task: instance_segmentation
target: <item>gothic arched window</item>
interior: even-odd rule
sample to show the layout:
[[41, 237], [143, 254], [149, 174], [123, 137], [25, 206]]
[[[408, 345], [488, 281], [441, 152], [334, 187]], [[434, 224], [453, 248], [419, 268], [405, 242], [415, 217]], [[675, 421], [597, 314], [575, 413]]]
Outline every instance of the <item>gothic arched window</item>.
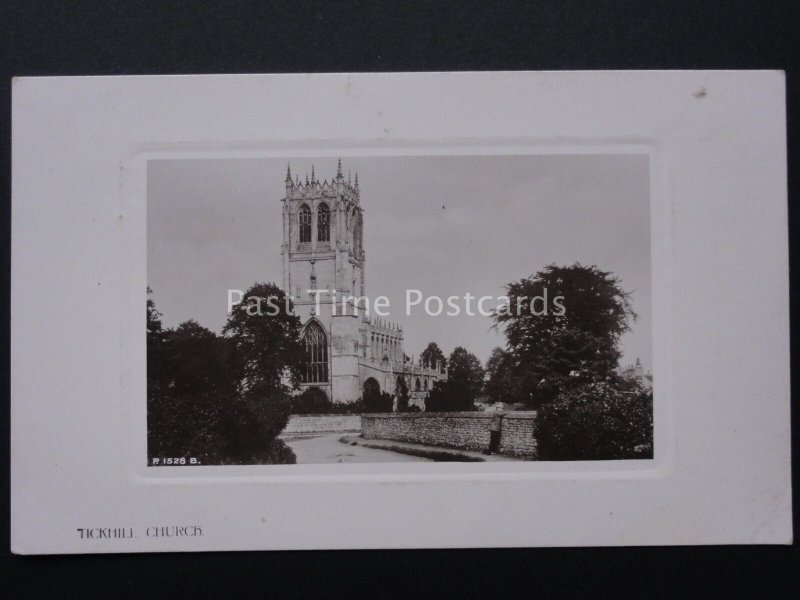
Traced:
[[304, 383], [328, 382], [328, 350], [327, 337], [323, 329], [319, 323], [315, 321], [311, 321], [306, 327], [303, 333], [302, 340], [305, 352], [305, 366], [304, 370], [301, 374], [301, 378]]
[[305, 203], [300, 209], [298, 214], [299, 228], [299, 242], [304, 243], [311, 242], [311, 210]]
[[356, 215], [354, 233], [354, 248], [356, 256], [360, 256], [362, 249], [363, 223], [362, 217], [360, 213]]
[[363, 385], [363, 394], [362, 399], [366, 405], [374, 405], [380, 398], [381, 393], [380, 386], [376, 379], [371, 377], [366, 379]]
[[418, 377], [415, 382], [415, 391], [421, 391], [421, 381]]
[[325, 242], [330, 242], [330, 210], [327, 204], [323, 203], [319, 207], [317, 213], [317, 231], [318, 241]]

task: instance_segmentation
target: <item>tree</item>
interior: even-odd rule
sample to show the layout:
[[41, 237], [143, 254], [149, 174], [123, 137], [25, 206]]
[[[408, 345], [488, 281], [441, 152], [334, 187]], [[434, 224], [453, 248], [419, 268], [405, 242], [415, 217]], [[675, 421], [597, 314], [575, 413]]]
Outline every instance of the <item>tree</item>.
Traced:
[[533, 276], [507, 285], [508, 304], [496, 311], [493, 318], [496, 325], [505, 331], [510, 357], [509, 368], [516, 383], [514, 394], [534, 408], [552, 400], [561, 392], [579, 383], [606, 379], [616, 371], [620, 356], [618, 345], [620, 336], [625, 333], [636, 316], [630, 305], [630, 293], [621, 289], [617, 277], [594, 266], [584, 266], [577, 263], [571, 266], [550, 265]]
[[520, 394], [518, 388], [518, 383], [513, 371], [513, 357], [510, 352], [499, 347], [495, 347], [492, 351], [486, 365], [487, 380], [485, 386], [486, 395], [493, 402], [511, 403], [520, 401]]
[[476, 409], [474, 405], [477, 396], [482, 392], [484, 381], [484, 370], [478, 358], [462, 347], [456, 347], [448, 359], [449, 368], [447, 381], [438, 381], [434, 383], [426, 400], [426, 410], [434, 412], [467, 411]]
[[[294, 454], [277, 436], [285, 428], [289, 412], [288, 388], [280, 381], [283, 371], [298, 373], [299, 342], [297, 318], [288, 313], [282, 301], [283, 312], [273, 316], [254, 316], [236, 308], [225, 329], [226, 336], [220, 336], [192, 321], [184, 322], [174, 329], [163, 329], [153, 300], [148, 297], [148, 453], [150, 457], [195, 458], [202, 464], [260, 464], [294, 462]], [[276, 287], [259, 284], [248, 290], [249, 297], [268, 293], [283, 294]]]
[[149, 285], [147, 288], [147, 299], [146, 303], [147, 307], [147, 318], [146, 325], [148, 334], [161, 332], [162, 328], [161, 313], [156, 309], [154, 300], [152, 298], [153, 292]]
[[322, 390], [316, 387], [309, 387], [301, 394], [291, 399], [291, 414], [329, 414], [333, 412], [333, 404]]
[[156, 308], [155, 303], [152, 298], [153, 292], [148, 285], [146, 302], [147, 308], [146, 326], [147, 344], [147, 381], [148, 397], [155, 393], [168, 379], [165, 365], [166, 357], [164, 352], [165, 334], [162, 328], [161, 314]]
[[536, 438], [538, 458], [545, 460], [605, 460], [653, 457], [653, 430], [652, 393], [631, 382], [619, 381], [612, 377], [607, 380], [585, 384], [561, 393], [556, 400], [543, 406], [538, 412], [534, 425], [534, 434]]
[[299, 380], [304, 363], [303, 347], [299, 339], [300, 319], [292, 313], [292, 302], [287, 302], [284, 292], [274, 284], [255, 283], [245, 292], [241, 302], [233, 309], [223, 330], [224, 335], [233, 341], [241, 382], [241, 391], [245, 396], [260, 400], [285, 395], [289, 390], [283, 382], [284, 375], [288, 374], [294, 386]]
[[454, 349], [449, 358], [448, 381], [460, 384], [473, 400], [482, 392], [484, 383], [485, 373], [480, 361], [475, 355], [469, 352], [464, 348], [459, 346]]
[[[292, 311], [292, 305], [287, 300], [283, 291], [274, 284], [255, 283], [245, 292], [241, 302], [231, 312], [223, 332], [233, 343], [234, 367], [238, 378], [240, 395], [257, 419], [265, 435], [273, 439], [286, 427], [291, 411], [290, 388], [282, 382], [286, 374], [296, 388], [304, 363], [303, 347], [299, 339], [300, 320]], [[277, 307], [277, 314], [272, 314], [272, 307]]]
[[420, 356], [420, 363], [429, 365], [432, 368], [436, 368], [438, 363], [443, 371], [447, 363], [447, 360], [439, 346], [434, 342], [430, 342]]
[[154, 377], [148, 398], [148, 452], [150, 459], [163, 457], [195, 459], [201, 464], [243, 464], [285, 462], [294, 462], [293, 452], [272, 436], [266, 435], [257, 415], [238, 393], [238, 383], [231, 368], [231, 342], [191, 320], [175, 328], [160, 331], [159, 357], [162, 362]]
[[407, 412], [409, 407], [409, 398], [408, 387], [404, 377], [399, 377], [396, 384], [397, 412]]
[[425, 410], [429, 412], [452, 412], [471, 411], [475, 410], [474, 402], [475, 398], [466, 384], [460, 381], [436, 381], [431, 388], [425, 402]]
[[171, 390], [180, 393], [202, 390], [227, 394], [236, 392], [237, 385], [232, 368], [232, 346], [230, 341], [203, 327], [192, 319], [181, 324], [175, 329], [169, 331], [166, 335], [170, 350], [168, 365], [170, 370]]

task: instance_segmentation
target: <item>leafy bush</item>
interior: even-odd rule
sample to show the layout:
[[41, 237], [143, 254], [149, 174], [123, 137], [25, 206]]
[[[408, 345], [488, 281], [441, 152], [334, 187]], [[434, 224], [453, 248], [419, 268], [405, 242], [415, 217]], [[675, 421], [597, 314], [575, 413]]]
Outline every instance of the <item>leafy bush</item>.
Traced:
[[368, 413], [385, 413], [393, 411], [394, 397], [390, 394], [386, 392], [382, 392], [382, 393], [364, 397], [363, 404], [363, 412]]
[[325, 414], [343, 414], [347, 415], [356, 414], [360, 414], [364, 412], [362, 400], [356, 400], [351, 402], [332, 403], [329, 409], [331, 411]]
[[250, 402], [237, 395], [213, 391], [207, 392], [194, 391], [185, 393], [164, 393], [148, 398], [148, 453], [150, 461], [154, 458], [194, 458], [204, 465], [295, 463], [294, 453], [276, 438], [288, 418], [288, 398], [274, 398], [258, 404]]
[[327, 414], [331, 411], [333, 404], [328, 398], [326, 394], [316, 387], [312, 387], [306, 389], [302, 394], [293, 397], [291, 401], [291, 414]]
[[[248, 315], [239, 308], [226, 325], [227, 336], [220, 336], [192, 321], [184, 322], [174, 329], [164, 329], [152, 299], [148, 297], [147, 305], [148, 413], [148, 456], [151, 463], [154, 458], [195, 458], [202, 464], [252, 464], [295, 463], [295, 455], [278, 437], [288, 421], [291, 405], [287, 387], [281, 383], [282, 374], [288, 370], [295, 372], [302, 349], [298, 341], [298, 319], [285, 311], [280, 317], [266, 318]], [[282, 293], [276, 286], [257, 284], [248, 291], [248, 295], [263, 296]]]
[[425, 402], [426, 411], [431, 412], [448, 412], [471, 411], [476, 410], [474, 403], [474, 398], [473, 393], [468, 384], [460, 381], [449, 380], [447, 381], [438, 381], [433, 384], [428, 397]]
[[291, 409], [291, 414], [296, 415], [323, 414], [343, 414], [347, 415], [352, 414], [360, 414], [363, 410], [363, 406], [360, 400], [349, 402], [339, 402], [335, 403], [329, 400], [325, 394], [320, 392], [312, 392], [313, 388], [310, 388], [302, 394], [292, 398]]
[[652, 393], [639, 388], [628, 391], [616, 381], [610, 380], [598, 383], [590, 383], [563, 393], [555, 400], [540, 408], [534, 426], [539, 458], [543, 460], [599, 460], [653, 458], [653, 438]]

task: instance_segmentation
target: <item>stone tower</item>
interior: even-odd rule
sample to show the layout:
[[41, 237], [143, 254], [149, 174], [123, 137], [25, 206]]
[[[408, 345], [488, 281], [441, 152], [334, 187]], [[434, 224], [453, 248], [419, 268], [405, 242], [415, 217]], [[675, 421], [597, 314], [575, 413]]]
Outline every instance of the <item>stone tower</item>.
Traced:
[[[365, 296], [363, 233], [363, 217], [360, 205], [358, 174], [353, 181], [344, 178], [340, 159], [335, 179], [321, 181], [316, 178], [314, 167], [304, 181], [292, 177], [291, 168], [287, 167], [283, 205], [283, 242], [281, 251], [285, 292], [293, 297], [296, 314], [301, 318], [307, 361], [302, 386], [322, 389], [333, 402], [350, 402], [360, 397], [359, 358], [363, 354], [361, 320], [351, 303], [342, 309], [341, 296]], [[319, 311], [315, 294], [308, 290], [336, 290], [337, 305], [333, 307], [334, 294], [330, 292], [319, 293]]]

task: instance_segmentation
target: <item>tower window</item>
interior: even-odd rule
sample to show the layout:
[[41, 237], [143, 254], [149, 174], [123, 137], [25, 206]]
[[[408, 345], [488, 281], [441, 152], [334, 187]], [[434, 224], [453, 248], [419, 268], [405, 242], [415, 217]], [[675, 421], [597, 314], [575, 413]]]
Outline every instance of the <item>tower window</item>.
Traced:
[[317, 229], [318, 241], [325, 242], [330, 242], [330, 211], [327, 205], [323, 203], [319, 206], [317, 214]]
[[362, 251], [363, 222], [362, 218], [359, 213], [356, 218], [355, 224], [354, 239], [354, 248], [356, 256], [359, 257]]
[[299, 242], [304, 243], [311, 242], [311, 210], [305, 203], [300, 209], [298, 214], [299, 226]]
[[318, 322], [312, 320], [306, 327], [302, 337], [305, 353], [305, 367], [301, 375], [302, 383], [320, 383], [328, 381], [328, 356], [327, 337], [324, 331]]

